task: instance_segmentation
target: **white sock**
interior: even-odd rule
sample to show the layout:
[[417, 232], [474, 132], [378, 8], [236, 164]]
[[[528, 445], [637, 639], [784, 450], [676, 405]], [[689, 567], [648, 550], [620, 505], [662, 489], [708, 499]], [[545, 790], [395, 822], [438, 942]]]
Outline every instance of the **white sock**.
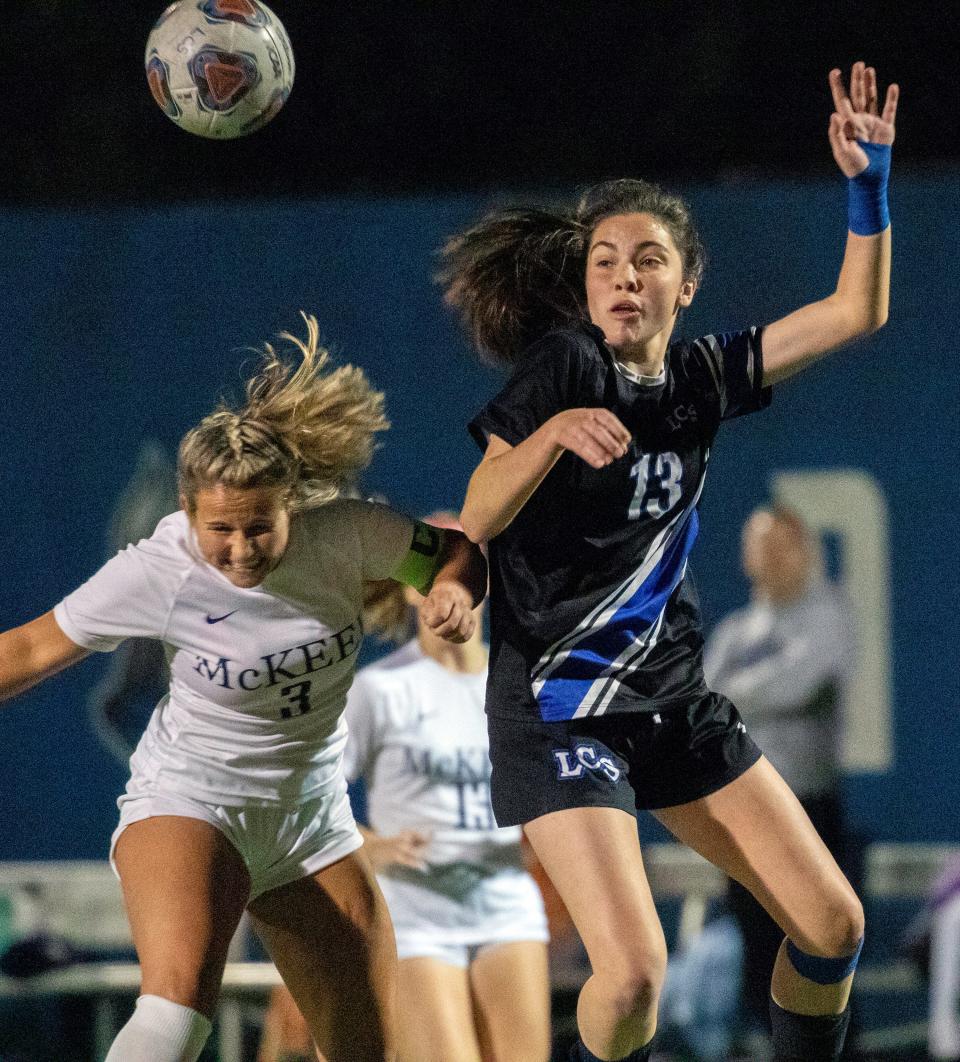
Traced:
[[197, 1062], [212, 1028], [210, 1021], [199, 1013], [189, 1008], [155, 995], [143, 995], [138, 998], [134, 1014], [114, 1040], [104, 1062]]

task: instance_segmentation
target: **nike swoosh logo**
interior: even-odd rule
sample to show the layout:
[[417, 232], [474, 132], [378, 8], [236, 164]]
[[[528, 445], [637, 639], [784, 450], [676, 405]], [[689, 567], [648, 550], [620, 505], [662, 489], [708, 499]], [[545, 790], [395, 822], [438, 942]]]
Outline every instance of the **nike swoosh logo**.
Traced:
[[208, 614], [205, 621], [209, 624], [213, 624], [218, 623], [233, 615], [238, 610], [234, 610], [221, 616], [213, 617]]

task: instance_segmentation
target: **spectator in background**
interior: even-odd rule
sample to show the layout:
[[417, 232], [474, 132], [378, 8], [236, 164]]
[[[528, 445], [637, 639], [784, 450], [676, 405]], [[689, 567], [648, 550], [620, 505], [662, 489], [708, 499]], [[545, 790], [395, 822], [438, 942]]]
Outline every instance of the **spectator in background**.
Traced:
[[928, 990], [929, 1014], [927, 1040], [929, 1058], [938, 1062], [960, 1062], [960, 856], [954, 856], [947, 861], [932, 886], [928, 898], [901, 938], [898, 950], [911, 960], [927, 984]]
[[960, 859], [952, 859], [935, 884], [930, 903], [930, 963], [928, 1048], [931, 1058], [943, 1062], [960, 1062], [960, 958]]
[[[852, 677], [856, 655], [853, 624], [843, 592], [821, 575], [818, 548], [808, 528], [796, 513], [780, 505], [756, 510], [745, 523], [742, 539], [742, 565], [752, 587], [752, 603], [722, 620], [706, 644], [704, 668], [708, 685], [737, 703], [751, 736], [793, 790], [831, 853], [843, 866], [844, 838], [840, 789], [839, 724], [845, 688]], [[745, 937], [743, 1016], [749, 1026], [768, 1029], [769, 976], [784, 933], [746, 889], [731, 880], [729, 901]]]

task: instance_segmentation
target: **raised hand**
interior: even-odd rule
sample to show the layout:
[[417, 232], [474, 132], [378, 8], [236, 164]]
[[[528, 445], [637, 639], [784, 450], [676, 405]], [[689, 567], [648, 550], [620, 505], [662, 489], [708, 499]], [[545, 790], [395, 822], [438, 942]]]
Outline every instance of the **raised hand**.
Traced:
[[848, 178], [857, 176], [869, 166], [869, 157], [857, 141], [891, 146], [895, 136], [895, 119], [899, 93], [898, 85], [892, 84], [888, 87], [882, 113], [878, 110], [878, 95], [876, 70], [858, 61], [851, 69], [849, 95], [845, 89], [841, 71], [836, 68], [829, 73], [829, 81], [835, 109], [831, 116], [828, 134], [834, 158], [843, 174]]

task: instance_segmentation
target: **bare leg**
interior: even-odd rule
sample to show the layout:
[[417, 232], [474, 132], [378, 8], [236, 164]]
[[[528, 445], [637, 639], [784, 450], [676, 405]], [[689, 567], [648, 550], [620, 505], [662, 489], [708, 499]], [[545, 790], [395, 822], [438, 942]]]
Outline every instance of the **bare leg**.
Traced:
[[158, 996], [194, 1010], [211, 1019], [214, 1014], [228, 949], [249, 895], [249, 875], [239, 854], [221, 832], [205, 821], [177, 816], [158, 816], [130, 824], [118, 839], [115, 856], [135, 946], [142, 970], [142, 994]]
[[[467, 971], [429, 958], [412, 958], [399, 963], [397, 1012], [398, 1016], [398, 1062], [480, 1062], [480, 1049], [473, 1031], [473, 1014]], [[282, 1062], [289, 1056], [313, 1058], [312, 1040], [306, 1022], [286, 987], [273, 992], [261, 1043], [258, 1062]]]
[[619, 1059], [652, 1040], [656, 1025], [657, 1008], [666, 968], [666, 945], [644, 870], [634, 817], [618, 809], [587, 807], [549, 813], [526, 824], [525, 831], [540, 862], [563, 900], [585, 945], [593, 971], [583, 987], [578, 1002], [578, 1024], [584, 1045], [598, 1058]]
[[209, 1035], [228, 950], [250, 888], [245, 864], [224, 835], [211, 824], [187, 817], [159, 816], [128, 825], [120, 836], [115, 854], [134, 942], [140, 960], [142, 989], [133, 1014], [116, 1036], [107, 1055], [107, 1062], [196, 1062]]
[[471, 998], [467, 970], [427, 957], [403, 959], [399, 965], [399, 981], [398, 1004], [400, 1049], [398, 1062], [481, 1062], [480, 1050], [474, 1030]]
[[[860, 902], [790, 789], [767, 760], [762, 759], [739, 778], [714, 794], [693, 802], [655, 812], [657, 818], [681, 840], [748, 888], [799, 949], [815, 956], [839, 957], [853, 954], [863, 933], [863, 913]], [[802, 977], [792, 966], [782, 945], [774, 967], [771, 990], [775, 1001], [784, 1009], [803, 1015], [841, 1014], [849, 998], [853, 975], [836, 984], [822, 985]]]
[[317, 1057], [315, 1052], [311, 1035], [302, 1014], [285, 986], [279, 986], [272, 991], [268, 1008], [264, 1020], [257, 1062], [283, 1062], [294, 1058], [313, 1059]]
[[353, 853], [311, 876], [262, 894], [248, 905], [254, 927], [264, 942], [307, 1023], [313, 1037], [328, 1062], [388, 1062], [394, 1058], [395, 1034], [396, 953], [389, 913], [363, 850]]
[[545, 943], [528, 941], [500, 945], [483, 949], [471, 965], [469, 972], [473, 995], [476, 1024], [483, 1050], [484, 1062], [546, 1062], [550, 1053], [550, 999], [548, 979], [547, 947]]

